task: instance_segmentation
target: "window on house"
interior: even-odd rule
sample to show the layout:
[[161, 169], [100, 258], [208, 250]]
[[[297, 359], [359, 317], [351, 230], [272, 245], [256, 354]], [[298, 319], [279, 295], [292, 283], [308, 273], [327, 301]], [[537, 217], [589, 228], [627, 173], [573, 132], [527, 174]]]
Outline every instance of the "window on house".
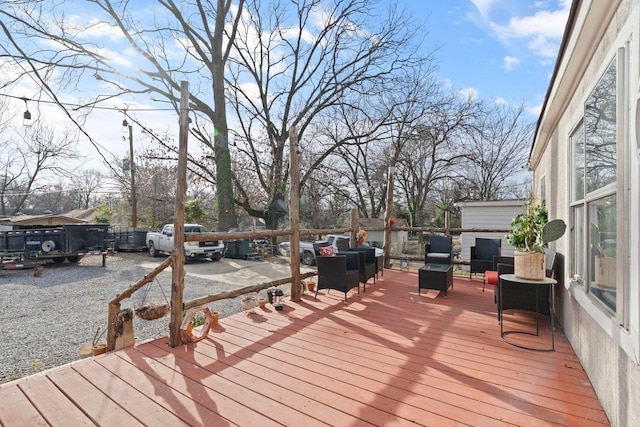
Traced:
[[616, 287], [617, 217], [616, 185], [617, 177], [617, 125], [616, 60], [614, 59], [586, 101], [584, 109], [584, 119], [570, 137], [572, 154], [571, 217], [571, 265], [573, 277], [586, 286], [589, 293], [603, 304], [609, 311], [616, 313]]

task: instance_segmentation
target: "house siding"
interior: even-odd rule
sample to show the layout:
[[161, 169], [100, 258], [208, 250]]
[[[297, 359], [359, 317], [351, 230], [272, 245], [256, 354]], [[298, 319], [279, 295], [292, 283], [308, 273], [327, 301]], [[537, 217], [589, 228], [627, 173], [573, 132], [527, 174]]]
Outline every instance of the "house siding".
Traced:
[[[515, 200], [511, 201], [493, 201], [471, 202], [461, 202], [457, 204], [461, 209], [462, 229], [496, 229], [509, 230], [511, 222], [516, 215], [522, 211], [524, 200]], [[475, 238], [498, 238], [502, 240], [502, 255], [507, 256], [513, 256], [514, 248], [506, 242], [505, 238], [506, 232], [463, 232], [460, 237], [461, 251], [461, 256], [463, 260], [470, 260], [470, 247], [475, 245]]]
[[618, 155], [628, 172], [626, 177], [619, 173], [618, 201], [623, 217], [628, 219], [628, 226], [618, 235], [623, 271], [618, 271], [618, 292], [624, 292], [624, 304], [619, 304], [618, 312], [624, 314], [617, 319], [602, 308], [571, 275], [570, 232], [551, 246], [563, 256], [556, 294], [556, 315], [563, 330], [580, 360], [613, 426], [640, 426], [640, 307], [640, 155], [636, 132], [640, 118], [640, 0], [627, 0], [606, 2], [573, 0], [576, 13], [573, 21], [575, 26], [565, 41], [567, 48], [559, 63], [558, 74], [554, 76], [538, 127], [530, 161], [534, 174], [534, 187], [539, 189], [541, 177], [545, 177], [550, 217], [562, 218], [570, 225], [570, 195], [571, 161], [569, 136], [583, 117], [584, 103], [620, 47], [625, 47], [626, 65], [622, 72], [626, 81], [624, 97], [628, 105], [620, 119], [624, 129], [623, 150]]

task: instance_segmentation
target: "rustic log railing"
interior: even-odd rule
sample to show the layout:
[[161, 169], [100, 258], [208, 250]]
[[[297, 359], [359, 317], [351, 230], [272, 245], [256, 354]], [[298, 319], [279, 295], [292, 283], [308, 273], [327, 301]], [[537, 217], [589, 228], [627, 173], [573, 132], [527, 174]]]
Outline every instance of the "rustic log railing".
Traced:
[[[162, 271], [172, 264], [172, 257], [168, 257], [166, 260], [145, 276], [109, 302], [108, 317], [107, 350], [112, 351], [115, 347], [117, 318], [120, 311], [120, 303], [145, 285], [149, 283]], [[210, 295], [205, 296], [183, 302], [183, 311], [195, 307], [221, 300], [234, 298], [245, 294], [252, 293], [293, 282], [293, 277], [285, 278]], [[229, 232], [189, 233], [189, 241], [234, 240], [251, 240], [265, 238], [288, 236], [292, 235], [292, 231], [288, 229], [282, 230], [268, 230], [249, 232]], [[390, 231], [433, 232], [452, 234], [457, 234], [463, 232], [509, 232], [509, 229], [489, 229], [473, 228], [469, 229], [457, 228], [411, 227], [388, 227]], [[304, 237], [331, 234], [355, 233], [356, 227], [325, 229], [299, 229], [299, 235]], [[419, 261], [423, 257], [392, 256], [388, 259], [407, 259], [413, 261]], [[315, 276], [316, 272], [300, 273], [300, 281]], [[385, 231], [385, 227], [371, 228], [366, 231]], [[301, 260], [297, 257], [289, 262], [298, 264]], [[466, 264], [462, 260], [459, 264]]]
[[[107, 333], [107, 351], [114, 351], [117, 335], [117, 329], [118, 315], [121, 309], [121, 302], [125, 299], [130, 297], [138, 290], [152, 281], [161, 272], [172, 264], [174, 255], [168, 258], [141, 279], [110, 301], [108, 306]], [[202, 297], [182, 303], [183, 311], [198, 306], [220, 300], [234, 298], [238, 296], [293, 282], [293, 276], [268, 282], [249, 286], [231, 291], [219, 293]], [[188, 241], [235, 240], [250, 240], [282, 236], [288, 236], [292, 234], [291, 230], [274, 230], [270, 231], [250, 232], [231, 232], [189, 233]], [[351, 231], [351, 228], [341, 228], [339, 229], [308, 229], [299, 231], [301, 236], [309, 236], [336, 233], [345, 233]], [[316, 272], [300, 273], [300, 280], [315, 276]], [[291, 263], [297, 262], [299, 272], [299, 257]]]

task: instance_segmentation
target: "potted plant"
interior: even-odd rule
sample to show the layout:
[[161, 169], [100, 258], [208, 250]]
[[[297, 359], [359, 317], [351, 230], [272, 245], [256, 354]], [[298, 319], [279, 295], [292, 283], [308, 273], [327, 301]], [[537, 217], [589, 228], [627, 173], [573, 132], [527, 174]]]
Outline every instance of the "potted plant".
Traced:
[[566, 230], [566, 223], [561, 219], [548, 220], [548, 213], [544, 201], [538, 204], [533, 197], [529, 197], [524, 206], [523, 211], [514, 218], [511, 224], [512, 230], [506, 237], [507, 242], [516, 248], [514, 255], [514, 271], [516, 276], [523, 279], [540, 280], [545, 279], [544, 248], [551, 242], [560, 238]]
[[313, 292], [315, 289], [315, 282], [313, 280], [309, 280], [307, 283], [307, 287], [309, 291]]

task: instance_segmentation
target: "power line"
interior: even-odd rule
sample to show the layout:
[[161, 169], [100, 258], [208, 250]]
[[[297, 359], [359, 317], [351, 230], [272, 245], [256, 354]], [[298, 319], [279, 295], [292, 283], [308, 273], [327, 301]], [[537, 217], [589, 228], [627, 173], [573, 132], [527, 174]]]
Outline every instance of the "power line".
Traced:
[[[38, 103], [59, 105], [61, 106], [68, 107], [74, 110], [78, 110], [82, 108], [89, 108], [87, 104], [77, 104], [38, 99], [33, 99], [22, 96], [17, 96], [1, 93], [0, 96], [25, 101], [32, 101]], [[134, 112], [144, 112], [167, 111], [176, 111], [175, 108], [151, 108], [111, 107], [91, 105], [93, 106], [89, 107], [93, 109], [104, 110], [121, 112], [125, 111]]]

